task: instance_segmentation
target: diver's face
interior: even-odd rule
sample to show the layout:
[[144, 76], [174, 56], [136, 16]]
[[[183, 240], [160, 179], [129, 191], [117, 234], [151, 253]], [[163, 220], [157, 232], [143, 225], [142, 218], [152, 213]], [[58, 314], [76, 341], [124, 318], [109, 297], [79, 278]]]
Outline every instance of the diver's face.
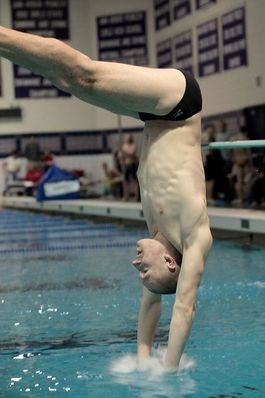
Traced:
[[145, 286], [151, 291], [156, 289], [156, 285], [160, 283], [166, 275], [167, 271], [167, 264], [164, 258], [165, 253], [165, 249], [163, 245], [159, 242], [155, 240], [151, 239], [143, 239], [137, 242], [137, 253], [135, 258], [132, 263], [139, 273], [139, 276]]

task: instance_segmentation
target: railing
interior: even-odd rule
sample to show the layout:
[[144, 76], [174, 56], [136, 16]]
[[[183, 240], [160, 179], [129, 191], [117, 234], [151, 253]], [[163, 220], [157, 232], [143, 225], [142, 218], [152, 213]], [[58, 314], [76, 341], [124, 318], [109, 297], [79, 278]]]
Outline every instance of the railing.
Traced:
[[231, 141], [227, 141], [213, 142], [208, 144], [204, 144], [201, 146], [203, 150], [210, 149], [227, 149], [248, 148], [258, 148], [265, 147], [265, 140], [261, 139], [262, 140], [251, 140]]

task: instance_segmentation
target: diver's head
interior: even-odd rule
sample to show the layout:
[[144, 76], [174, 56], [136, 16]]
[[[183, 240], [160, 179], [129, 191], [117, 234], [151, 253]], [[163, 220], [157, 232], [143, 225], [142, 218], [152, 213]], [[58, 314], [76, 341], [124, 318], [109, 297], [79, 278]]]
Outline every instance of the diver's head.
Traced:
[[153, 239], [143, 239], [137, 242], [137, 255], [133, 262], [133, 264], [138, 271], [143, 284], [147, 289], [154, 293], [161, 294], [170, 294], [175, 293], [180, 269], [180, 261], [181, 256], [179, 253], [175, 255], [175, 248], [173, 254], [164, 244], [157, 240]]

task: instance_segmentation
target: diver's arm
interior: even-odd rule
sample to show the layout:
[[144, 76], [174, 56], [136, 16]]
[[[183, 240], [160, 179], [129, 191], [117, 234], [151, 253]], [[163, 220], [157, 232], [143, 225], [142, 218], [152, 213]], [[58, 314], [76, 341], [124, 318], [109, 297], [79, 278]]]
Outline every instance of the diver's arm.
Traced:
[[195, 313], [196, 295], [204, 268], [204, 264], [212, 242], [211, 234], [207, 225], [200, 227], [198, 232], [186, 242], [184, 249], [182, 264], [177, 287], [175, 304], [174, 303], [170, 327], [168, 343], [164, 366], [166, 371], [173, 371], [177, 370], [185, 345], [190, 333]]
[[150, 355], [151, 351], [153, 337], [155, 329], [161, 314], [161, 295], [153, 293], [144, 287], [143, 292], [138, 319], [137, 343], [138, 349], [138, 356], [139, 360], [145, 359]]
[[0, 56], [6, 58], [14, 63], [29, 69], [38, 74], [46, 77], [59, 87], [62, 87], [66, 92], [69, 83], [77, 73], [78, 66], [85, 57], [83, 54], [64, 43], [56, 39], [52, 38], [43, 37], [6, 28], [4, 27], [0, 27]]

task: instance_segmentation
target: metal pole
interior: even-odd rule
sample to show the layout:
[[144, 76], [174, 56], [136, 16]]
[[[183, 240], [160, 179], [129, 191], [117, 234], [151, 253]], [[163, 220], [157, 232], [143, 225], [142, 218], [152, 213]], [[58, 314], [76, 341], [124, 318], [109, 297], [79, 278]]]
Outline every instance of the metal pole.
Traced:
[[236, 141], [216, 142], [208, 143], [210, 144], [201, 145], [202, 150], [207, 149], [223, 149], [250, 148], [265, 147], [265, 140], [261, 139], [262, 140], [242, 140]]

